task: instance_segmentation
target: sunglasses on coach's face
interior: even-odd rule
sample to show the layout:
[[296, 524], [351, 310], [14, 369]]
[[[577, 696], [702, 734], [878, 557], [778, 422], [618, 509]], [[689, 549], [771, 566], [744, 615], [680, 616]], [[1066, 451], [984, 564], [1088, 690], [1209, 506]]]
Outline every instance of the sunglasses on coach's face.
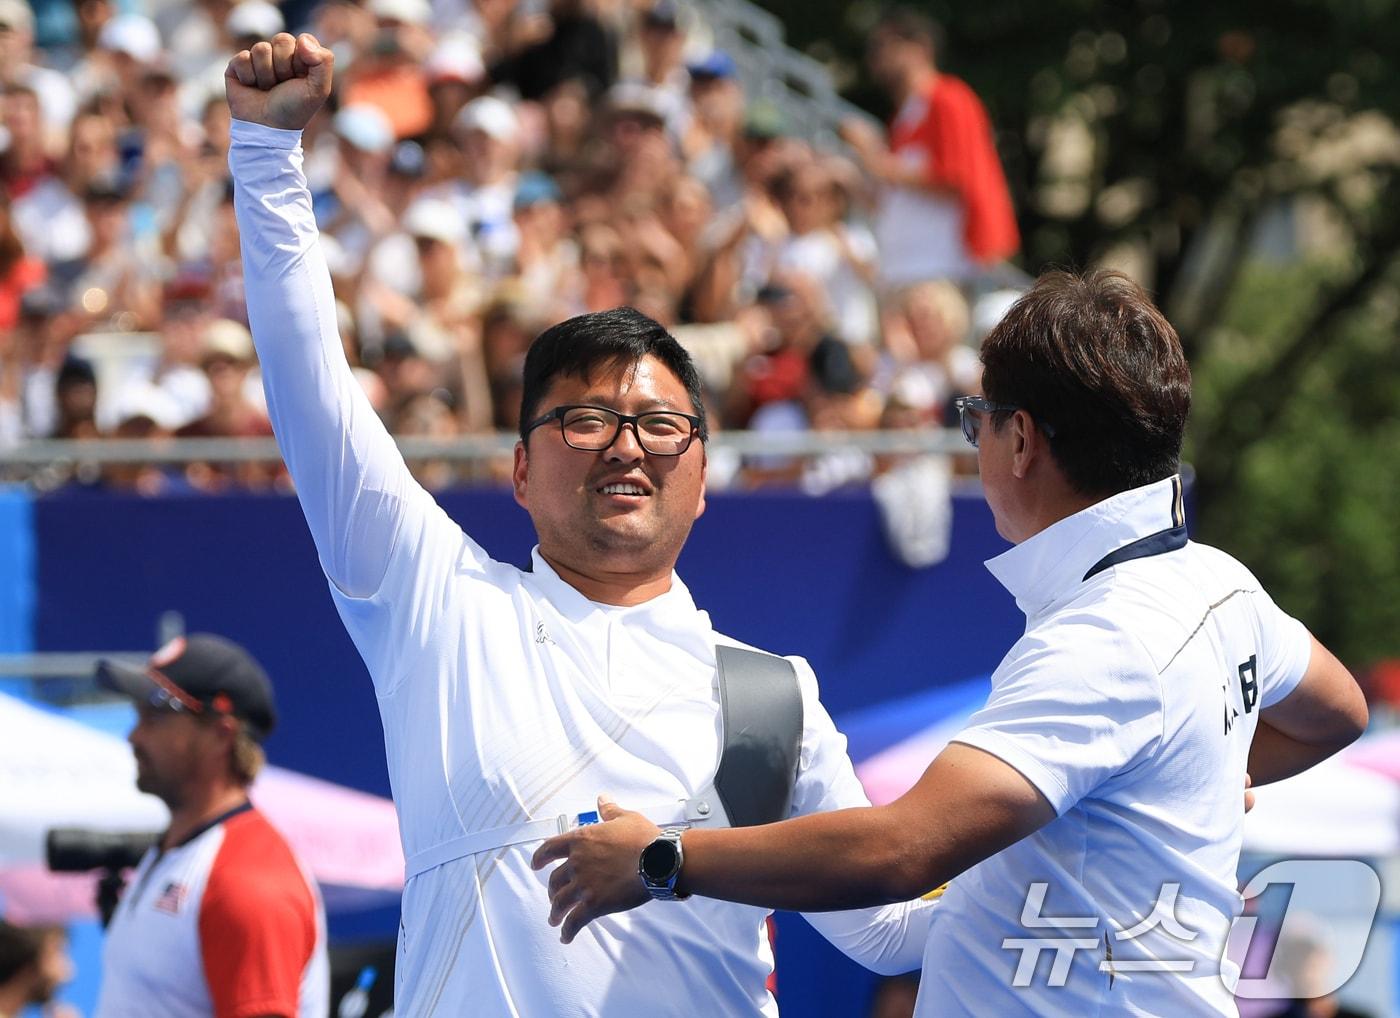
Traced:
[[[1025, 409], [1019, 405], [993, 401], [981, 396], [960, 396], [953, 401], [958, 411], [961, 430], [966, 441], [975, 448], [977, 447], [984, 414], [999, 412], [1009, 413]], [[1036, 420], [1036, 425], [1050, 438], [1055, 438], [1055, 429], [1048, 423]]]

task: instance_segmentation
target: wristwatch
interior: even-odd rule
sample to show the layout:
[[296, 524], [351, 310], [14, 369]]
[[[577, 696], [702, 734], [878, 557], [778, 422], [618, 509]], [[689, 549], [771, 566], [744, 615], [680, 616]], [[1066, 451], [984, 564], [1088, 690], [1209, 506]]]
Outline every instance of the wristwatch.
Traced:
[[660, 835], [643, 850], [640, 856], [638, 870], [644, 885], [653, 899], [661, 901], [676, 901], [688, 898], [688, 894], [678, 893], [675, 889], [683, 864], [682, 835], [686, 828], [681, 826], [674, 826], [663, 829]]

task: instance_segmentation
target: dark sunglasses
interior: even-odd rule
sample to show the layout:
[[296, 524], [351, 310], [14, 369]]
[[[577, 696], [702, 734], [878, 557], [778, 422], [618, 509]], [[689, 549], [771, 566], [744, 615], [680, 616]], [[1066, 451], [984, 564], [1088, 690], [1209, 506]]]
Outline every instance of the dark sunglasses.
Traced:
[[[1018, 405], [993, 401], [981, 396], [960, 396], [953, 401], [958, 411], [961, 430], [964, 437], [971, 446], [977, 448], [984, 415], [999, 412], [1009, 413], [1026, 409]], [[1055, 438], [1055, 429], [1050, 425], [1042, 421], [1035, 421], [1036, 425], [1050, 438]]]

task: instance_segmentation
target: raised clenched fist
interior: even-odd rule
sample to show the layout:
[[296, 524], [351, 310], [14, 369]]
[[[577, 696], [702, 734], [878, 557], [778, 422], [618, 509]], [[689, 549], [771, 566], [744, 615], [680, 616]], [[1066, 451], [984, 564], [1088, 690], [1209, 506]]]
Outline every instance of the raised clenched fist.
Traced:
[[259, 42], [250, 49], [241, 51], [232, 58], [225, 73], [226, 92], [232, 116], [236, 119], [281, 129], [298, 130], [304, 128], [331, 92], [334, 56], [328, 48], [322, 47], [312, 34], [296, 36], [281, 32], [267, 42]]

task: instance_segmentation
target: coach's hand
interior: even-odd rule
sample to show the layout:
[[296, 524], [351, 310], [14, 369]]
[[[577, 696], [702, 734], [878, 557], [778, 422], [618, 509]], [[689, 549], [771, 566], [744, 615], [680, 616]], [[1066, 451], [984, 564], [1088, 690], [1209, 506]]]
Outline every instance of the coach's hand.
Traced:
[[564, 860], [549, 876], [549, 889], [551, 901], [550, 926], [562, 925], [561, 942], [568, 944], [586, 924], [603, 915], [629, 910], [647, 902], [649, 898], [638, 871], [641, 853], [660, 833], [660, 829], [640, 814], [624, 810], [606, 796], [599, 796], [598, 811], [605, 822], [581, 827], [545, 841], [533, 856], [532, 867], [538, 871], [554, 860]]
[[225, 73], [226, 94], [232, 116], [236, 119], [275, 128], [297, 130], [303, 129], [331, 93], [334, 58], [333, 53], [309, 33], [294, 37], [287, 33], [279, 33], [269, 42], [259, 42], [250, 49], [241, 51], [232, 58]]

